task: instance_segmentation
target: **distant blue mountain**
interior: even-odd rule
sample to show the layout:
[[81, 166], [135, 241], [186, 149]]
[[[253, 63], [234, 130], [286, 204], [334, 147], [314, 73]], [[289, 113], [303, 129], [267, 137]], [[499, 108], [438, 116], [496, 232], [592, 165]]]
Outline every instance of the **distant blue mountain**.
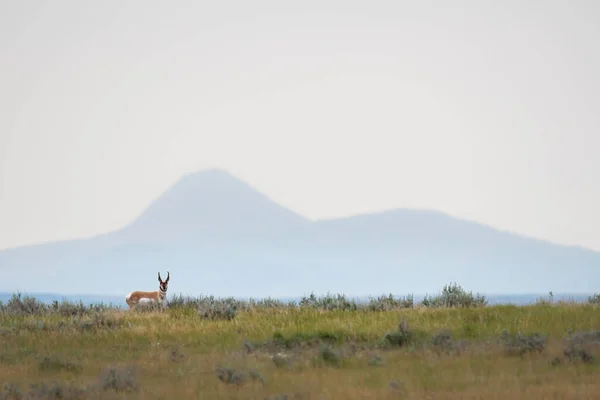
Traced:
[[201, 173], [187, 175], [170, 188], [130, 225], [119, 233], [124, 239], [133, 238], [136, 243], [141, 240], [177, 242], [184, 241], [193, 243], [199, 239], [241, 239], [277, 236], [302, 229], [310, 224], [309, 220], [291, 211], [280, 206], [245, 183], [220, 170], [208, 170]]
[[223, 170], [207, 170], [185, 176], [151, 204], [140, 216], [123, 229], [93, 238], [23, 247], [0, 252], [1, 291], [81, 293], [122, 296], [133, 290], [154, 290], [158, 287], [157, 272], [171, 271], [170, 292], [196, 295], [201, 293], [237, 297], [293, 297], [311, 293], [339, 292], [352, 296], [378, 295], [384, 293], [437, 293], [446, 283], [457, 282], [468, 290], [506, 294], [559, 292], [590, 293], [600, 291], [600, 253], [581, 248], [558, 245], [502, 231], [474, 222], [457, 219], [436, 211], [404, 209], [313, 222], [277, 204]]

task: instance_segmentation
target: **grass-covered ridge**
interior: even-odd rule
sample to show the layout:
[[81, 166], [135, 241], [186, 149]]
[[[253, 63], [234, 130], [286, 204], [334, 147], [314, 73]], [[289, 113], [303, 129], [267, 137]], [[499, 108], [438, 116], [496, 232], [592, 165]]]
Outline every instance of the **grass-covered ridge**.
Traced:
[[592, 398], [600, 392], [600, 310], [596, 296], [582, 304], [559, 303], [547, 298], [529, 306], [487, 305], [484, 297], [464, 290], [457, 284], [445, 286], [440, 293], [414, 305], [411, 297], [382, 296], [363, 303], [356, 303], [341, 295], [304, 297], [300, 302], [284, 303], [271, 299], [243, 301], [210, 297], [171, 297], [165, 310], [142, 308], [130, 311], [102, 305], [89, 306], [66, 302], [45, 304], [26, 296], [15, 295], [10, 301], [0, 304], [0, 390], [0, 399], [48, 398], [84, 399], [89, 398], [243, 398], [270, 399], [357, 398], [530, 398]]

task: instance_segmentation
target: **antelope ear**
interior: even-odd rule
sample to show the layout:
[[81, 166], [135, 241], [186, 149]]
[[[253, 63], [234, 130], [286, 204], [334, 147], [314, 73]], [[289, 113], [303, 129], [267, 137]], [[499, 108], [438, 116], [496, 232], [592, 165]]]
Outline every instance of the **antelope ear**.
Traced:
[[162, 278], [161, 280], [160, 272], [158, 272], [158, 281], [162, 283]]
[[167, 277], [165, 282], [168, 283], [170, 278], [170, 275], [168, 270], [167, 273]]

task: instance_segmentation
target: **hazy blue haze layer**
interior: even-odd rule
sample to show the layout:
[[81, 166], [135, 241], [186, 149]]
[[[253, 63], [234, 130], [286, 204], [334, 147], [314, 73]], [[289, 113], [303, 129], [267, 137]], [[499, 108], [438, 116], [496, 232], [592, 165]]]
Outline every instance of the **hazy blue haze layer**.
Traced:
[[[23, 296], [27, 295], [33, 297], [42, 302], [47, 303], [51, 303], [57, 301], [81, 302], [86, 305], [102, 303], [115, 305], [125, 309], [128, 308], [124, 300], [124, 296], [105, 296], [65, 295], [49, 293], [22, 293]], [[538, 294], [504, 295], [500, 294], [492, 295], [485, 295], [490, 305], [501, 304], [507, 304], [522, 305], [533, 304], [540, 299], [548, 300], [550, 295], [546, 294]], [[572, 301], [578, 303], [582, 303], [587, 302], [590, 295], [561, 293], [553, 293], [553, 301]], [[13, 293], [0, 293], [0, 302], [6, 303], [13, 295]], [[286, 303], [291, 301], [298, 302], [302, 297], [293, 297], [291, 298], [279, 298], [275, 299]], [[425, 295], [413, 295], [415, 304], [421, 301]], [[369, 301], [368, 297], [352, 298], [358, 302]], [[400, 294], [397, 296], [405, 296], [405, 294]]]

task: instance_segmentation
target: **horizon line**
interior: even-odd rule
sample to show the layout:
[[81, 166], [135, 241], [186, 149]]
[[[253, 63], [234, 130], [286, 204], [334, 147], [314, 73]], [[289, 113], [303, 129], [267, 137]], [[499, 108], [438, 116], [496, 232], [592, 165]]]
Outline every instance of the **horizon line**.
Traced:
[[[468, 289], [464, 289], [468, 292], [472, 292], [475, 295], [480, 295], [494, 297], [519, 296], [549, 296], [551, 292], [553, 297], [562, 296], [589, 296], [597, 294], [593, 292], [557, 292], [553, 291], [544, 292], [518, 292], [513, 293], [491, 292], [481, 292]], [[121, 297], [121, 294], [95, 293], [73, 293], [45, 292], [47, 291], [34, 292], [17, 290], [11, 291], [4, 291], [0, 290], [0, 295], [19, 295], [33, 297], [33, 295], [47, 296], [92, 297]], [[437, 291], [422, 293], [388, 293], [384, 292], [377, 294], [350, 295], [339, 292], [331, 292], [315, 293], [316, 298], [323, 297], [341, 295], [351, 299], [356, 298], [373, 298], [391, 295], [397, 298], [410, 296], [417, 297], [422, 297], [441, 294], [442, 288]], [[188, 294], [180, 293], [171, 293], [171, 297], [175, 296], [192, 297], [207, 297], [224, 298], [245, 299], [253, 299], [257, 300], [266, 299], [285, 299], [300, 298], [311, 295], [311, 292], [289, 296], [249, 296], [217, 295], [208, 293]]]

